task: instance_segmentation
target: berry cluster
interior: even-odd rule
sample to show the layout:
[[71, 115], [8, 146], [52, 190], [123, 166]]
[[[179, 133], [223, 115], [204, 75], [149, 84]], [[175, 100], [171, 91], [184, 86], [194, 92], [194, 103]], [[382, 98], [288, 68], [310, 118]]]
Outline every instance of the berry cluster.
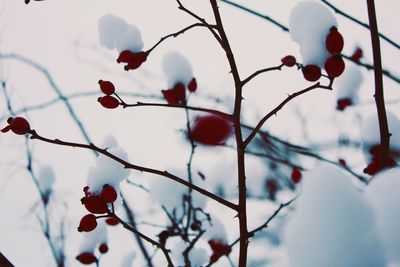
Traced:
[[[104, 214], [109, 212], [108, 205], [112, 203], [117, 199], [118, 195], [116, 191], [111, 185], [105, 184], [100, 194], [93, 194], [89, 192], [89, 188], [87, 185], [84, 189], [85, 197], [81, 198], [81, 202], [85, 207], [91, 214], [87, 214], [82, 218], [78, 227], [78, 231], [82, 232], [89, 232], [95, 229], [97, 225], [97, 217], [93, 214]], [[113, 220], [109, 222], [114, 226], [116, 220], [112, 218]]]
[[[381, 145], [379, 144], [370, 147], [369, 152], [372, 156], [371, 162], [368, 164], [366, 168], [364, 168], [363, 172], [370, 175], [374, 175], [380, 171], [382, 170], [380, 163], [381, 157]], [[389, 166], [386, 167], [393, 167], [396, 165], [396, 161], [394, 159], [390, 158], [389, 159]]]
[[111, 95], [115, 94], [115, 87], [113, 83], [109, 81], [107, 81], [99, 80], [98, 83], [102, 92], [106, 95], [103, 96], [98, 98], [98, 102], [105, 108], [109, 109], [113, 109], [117, 108], [120, 104], [120, 103], [117, 98]]
[[[87, 265], [97, 262], [98, 262], [98, 260], [96, 256], [95, 256], [93, 252], [83, 252], [76, 256], [76, 259], [81, 263]], [[98, 251], [102, 254], [103, 254], [107, 253], [109, 249], [107, 244], [106, 243], [102, 243], [98, 248]]]
[[[344, 45], [344, 41], [342, 36], [336, 27], [332, 27], [329, 33], [326, 37], [325, 42], [326, 50], [330, 53], [330, 57], [326, 61], [324, 65], [325, 70], [329, 78], [332, 79], [340, 76], [343, 72], [345, 68], [345, 64], [342, 57], [340, 53], [342, 52]], [[320, 67], [313, 64], [303, 66], [302, 70], [304, 78], [308, 81], [312, 81], [313, 82], [319, 80], [322, 75]]]
[[127, 64], [123, 67], [126, 71], [133, 70], [138, 68], [147, 60], [148, 52], [140, 51], [142, 52], [136, 52], [136, 53], [129, 50], [123, 50], [119, 55], [117, 59], [118, 64], [119, 63], [125, 63]]
[[[168, 104], [172, 105], [183, 104], [186, 102], [186, 89], [184, 84], [180, 82], [174, 85], [171, 89], [163, 90], [162, 89], [162, 93], [164, 97]], [[197, 88], [197, 82], [195, 78], [191, 78], [193, 79], [187, 84], [187, 88], [190, 93], [196, 92]]]

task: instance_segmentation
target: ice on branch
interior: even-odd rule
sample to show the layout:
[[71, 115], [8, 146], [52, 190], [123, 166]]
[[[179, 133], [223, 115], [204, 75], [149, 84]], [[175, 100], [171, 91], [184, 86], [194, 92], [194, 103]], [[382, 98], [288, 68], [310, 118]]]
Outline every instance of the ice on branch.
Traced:
[[324, 5], [314, 1], [304, 1], [299, 3], [292, 9], [289, 20], [289, 31], [292, 39], [299, 44], [304, 66], [305, 65], [316, 65], [323, 68], [326, 61], [330, 56], [330, 54], [326, 47], [325, 41], [332, 27], [337, 27], [337, 22], [331, 11]]
[[400, 196], [399, 192], [400, 188], [400, 168], [396, 168], [381, 173], [375, 176], [366, 190], [366, 194], [369, 200], [374, 212], [376, 220], [377, 229], [381, 238], [388, 261], [395, 266], [400, 266], [400, 255], [399, 251], [400, 245], [400, 229], [399, 225], [400, 217]]
[[296, 202], [296, 210], [286, 226], [284, 237], [291, 267], [314, 267], [361, 266], [387, 266], [379, 238], [376, 231], [373, 212], [363, 193], [358, 190], [347, 175], [339, 169], [322, 163], [313, 172], [306, 174], [303, 180], [303, 188]]
[[165, 75], [167, 79], [168, 87], [171, 88], [175, 86], [176, 84], [181, 83], [186, 86], [188, 85], [193, 78], [193, 72], [192, 67], [190, 63], [187, 58], [183, 56], [180, 52], [176, 51], [171, 51], [166, 54], [163, 59], [162, 64], [162, 68]]
[[37, 176], [37, 180], [40, 190], [42, 194], [43, 195], [48, 197], [51, 194], [53, 185], [55, 180], [55, 177], [53, 169], [49, 166], [44, 166], [40, 168], [40, 169]]
[[[119, 193], [120, 184], [124, 179], [128, 177], [130, 171], [129, 169], [125, 169], [123, 165], [112, 159], [108, 157], [103, 155], [99, 155], [96, 159], [94, 166], [91, 167], [88, 174], [87, 185], [91, 194], [99, 194], [102, 192], [104, 185], [108, 184], [114, 188]], [[104, 141], [101, 147], [103, 148], [107, 148], [107, 151], [116, 156], [128, 162], [128, 156], [124, 149], [119, 146], [115, 138], [109, 135]]]
[[129, 24], [124, 20], [114, 15], [109, 14], [100, 18], [98, 22], [98, 31], [101, 45], [109, 49], [116, 49], [120, 53], [123, 51], [128, 50], [132, 52], [140, 52], [144, 45], [142, 39], [140, 30], [136, 26]]
[[[186, 198], [187, 200], [188, 191], [187, 187], [169, 179], [165, 177], [153, 177], [149, 188], [150, 192], [150, 197], [155, 200], [166, 209], [168, 213], [178, 219], [182, 217], [183, 213], [183, 205], [187, 206]], [[206, 205], [206, 198], [202, 195], [196, 192], [192, 192], [191, 196], [192, 206], [195, 208], [199, 208], [203, 209]], [[193, 184], [206, 189], [205, 183], [201, 180], [197, 178], [193, 178]], [[170, 172], [179, 177], [183, 178], [187, 176], [185, 172], [176, 172]]]
[[349, 64], [342, 75], [338, 77], [335, 83], [335, 86], [337, 98], [337, 110], [344, 110], [347, 106], [351, 106], [357, 99], [357, 95], [360, 88], [363, 82], [363, 76], [361, 70], [358, 66], [353, 63], [349, 63]]

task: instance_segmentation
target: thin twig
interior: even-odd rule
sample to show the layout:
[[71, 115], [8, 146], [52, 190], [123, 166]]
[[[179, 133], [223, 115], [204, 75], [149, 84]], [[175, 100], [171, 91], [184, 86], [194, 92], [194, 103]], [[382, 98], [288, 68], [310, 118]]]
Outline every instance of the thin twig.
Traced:
[[281, 70], [284, 65], [282, 63], [281, 65], [273, 67], [272, 67], [261, 69], [255, 72], [241, 82], [243, 86], [251, 80], [257, 76], [263, 73], [276, 70]]
[[188, 30], [192, 28], [199, 27], [207, 27], [215, 28], [215, 25], [207, 25], [202, 22], [203, 23], [196, 23], [186, 27], [183, 29], [174, 33], [169, 34], [163, 37], [154, 45], [149, 49], [148, 48], [147, 52], [150, 53], [159, 45], [167, 39], [172, 37], [175, 38], [181, 34], [185, 33]]
[[331, 83], [327, 86], [320, 85], [320, 83], [318, 82], [300, 91], [294, 93], [290, 95], [276, 107], [262, 118], [256, 126], [245, 140], [244, 142], [244, 146], [246, 146], [249, 144], [259, 131], [267, 120], [274, 115], [276, 115], [278, 111], [282, 109], [285, 105], [293, 99], [297, 97], [310, 91], [318, 88], [331, 90], [332, 80]]
[[211, 198], [225, 206], [237, 211], [237, 205], [218, 196], [185, 180], [174, 175], [168, 172], [132, 164], [126, 161], [107, 151], [107, 149], [102, 149], [98, 147], [92, 143], [88, 145], [79, 143], [67, 142], [57, 139], [50, 139], [39, 135], [35, 130], [30, 130], [31, 137], [29, 138], [39, 140], [45, 142], [62, 146], [76, 147], [90, 150], [91, 151], [95, 151], [108, 157], [122, 164], [125, 168], [129, 169], [133, 169], [142, 172], [150, 173], [166, 177], [179, 183], [185, 186], [190, 187], [194, 190], [210, 198]]

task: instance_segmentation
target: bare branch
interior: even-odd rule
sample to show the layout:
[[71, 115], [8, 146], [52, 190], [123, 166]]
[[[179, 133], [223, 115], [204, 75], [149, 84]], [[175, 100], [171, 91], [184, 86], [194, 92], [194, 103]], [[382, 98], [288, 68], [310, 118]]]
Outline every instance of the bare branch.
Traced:
[[318, 81], [317, 83], [297, 92], [290, 95], [275, 108], [262, 118], [257, 125], [246, 139], [244, 142], [244, 146], [246, 146], [249, 144], [259, 131], [267, 120], [274, 115], [276, 115], [278, 111], [282, 109], [286, 104], [296, 97], [318, 88], [331, 90], [332, 80], [328, 86], [319, 85], [321, 84]]
[[249, 82], [251, 80], [257, 76], [263, 73], [276, 70], [281, 70], [284, 65], [282, 63], [281, 65], [273, 67], [265, 68], [257, 71], [252, 74], [248, 77], [242, 81], [242, 86], [243, 86]]
[[125, 168], [129, 169], [133, 169], [142, 172], [150, 173], [166, 177], [192, 189], [210, 198], [211, 198], [225, 206], [237, 211], [237, 205], [218, 196], [185, 180], [174, 175], [168, 172], [145, 167], [132, 164], [108, 152], [107, 149], [102, 149], [96, 146], [92, 142], [90, 145], [63, 141], [56, 139], [53, 140], [39, 135], [35, 130], [31, 130], [31, 139], [36, 139], [45, 142], [62, 146], [76, 147], [90, 150], [91, 151], [95, 151], [108, 157], [122, 164]]

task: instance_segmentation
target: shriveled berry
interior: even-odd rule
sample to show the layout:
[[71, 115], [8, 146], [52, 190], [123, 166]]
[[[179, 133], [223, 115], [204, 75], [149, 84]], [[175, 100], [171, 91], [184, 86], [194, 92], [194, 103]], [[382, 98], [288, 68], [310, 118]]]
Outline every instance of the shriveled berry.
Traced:
[[193, 79], [189, 82], [188, 87], [189, 92], [195, 92], [197, 89], [197, 82], [195, 78], [191, 78]]
[[111, 186], [107, 184], [105, 185], [104, 185], [101, 193], [101, 197], [105, 202], [110, 203], [114, 202], [117, 198], [117, 193], [115, 189]]
[[107, 224], [111, 226], [114, 226], [120, 223], [114, 218], [108, 218], [105, 220], [106, 224]]
[[102, 255], [103, 254], [107, 253], [109, 249], [107, 244], [106, 243], [102, 243], [99, 247], [99, 251]]
[[232, 134], [233, 128], [232, 122], [219, 116], [215, 115], [207, 115], [197, 117], [193, 123], [191, 132], [189, 136], [190, 139], [197, 142], [208, 145], [220, 145], [224, 143], [229, 137]]
[[87, 265], [91, 264], [96, 262], [97, 260], [96, 256], [93, 253], [89, 252], [84, 252], [80, 254], [75, 258], [81, 263]]
[[186, 99], [186, 94], [184, 85], [181, 83], [177, 83], [173, 88], [166, 90], [162, 90], [163, 95], [166, 100], [168, 104], [175, 105], [184, 103]]
[[9, 125], [2, 129], [1, 132], [5, 133], [11, 130], [14, 133], [18, 135], [23, 135], [29, 133], [31, 130], [29, 122], [24, 118], [22, 117], [17, 117], [13, 118], [12, 117], [8, 118], [7, 122]]
[[307, 81], [311, 81], [313, 82], [319, 80], [321, 76], [321, 70], [319, 66], [311, 64], [312, 65], [307, 65], [302, 68], [302, 72], [304, 77]]
[[222, 240], [209, 240], [209, 242], [208, 242], [213, 252], [213, 253], [210, 259], [210, 262], [214, 262], [220, 257], [223, 255], [229, 255], [231, 252], [231, 247], [223, 242]]
[[139, 68], [147, 59], [148, 54], [146, 53], [148, 52], [141, 52], [133, 53], [124, 68], [126, 71], [131, 70], [133, 70]]
[[352, 99], [350, 98], [341, 98], [343, 99], [338, 99], [337, 104], [337, 110], [341, 111], [345, 110], [345, 108], [352, 105], [353, 103]]
[[102, 214], [107, 213], [108, 208], [106, 202], [101, 198], [97, 195], [91, 195], [81, 199], [81, 202], [89, 212], [97, 214]]
[[106, 96], [100, 97], [98, 98], [98, 102], [104, 107], [108, 109], [113, 109], [117, 108], [120, 104], [120, 102], [115, 97], [108, 95], [104, 95]]
[[342, 58], [342, 56], [338, 55], [334, 55], [327, 59], [324, 66], [327, 73], [329, 77], [333, 78], [338, 77], [342, 74], [345, 68], [345, 64]]
[[296, 182], [296, 184], [300, 182], [302, 178], [302, 174], [300, 170], [298, 168], [294, 168], [292, 171], [291, 175], [291, 179], [295, 184]]
[[108, 95], [112, 95], [115, 91], [115, 87], [113, 83], [109, 81], [98, 80], [100, 81], [98, 82], [100, 86], [101, 91], [105, 94]]
[[119, 55], [117, 59], [118, 64], [119, 63], [124, 62], [122, 63], [127, 63], [134, 57], [134, 53], [132, 51], [128, 50], [123, 50], [125, 51], [122, 51]]
[[293, 67], [296, 63], [296, 59], [295, 57], [291, 55], [288, 55], [284, 57], [281, 60], [282, 64], [288, 67]]
[[345, 160], [341, 158], [338, 160], [338, 161], [341, 166], [346, 167], [347, 167], [347, 164]]
[[344, 41], [343, 36], [339, 33], [337, 28], [336, 27], [332, 27], [330, 30], [330, 31], [326, 38], [325, 42], [327, 50], [332, 54], [339, 54], [342, 52], [344, 45]]
[[78, 227], [78, 231], [81, 232], [90, 232], [95, 229], [97, 225], [96, 216], [92, 214], [87, 214], [82, 218]]

